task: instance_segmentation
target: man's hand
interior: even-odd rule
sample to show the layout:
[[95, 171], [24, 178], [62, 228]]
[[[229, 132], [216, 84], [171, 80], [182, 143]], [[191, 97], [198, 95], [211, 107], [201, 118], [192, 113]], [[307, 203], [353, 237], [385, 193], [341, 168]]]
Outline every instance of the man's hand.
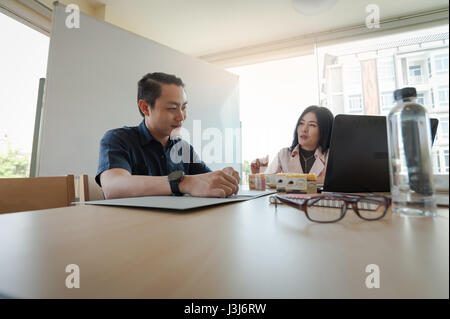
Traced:
[[205, 197], [219, 197], [224, 198], [237, 193], [239, 189], [238, 183], [239, 180], [235, 178], [234, 173], [229, 170], [233, 168], [227, 168], [227, 171], [232, 173], [233, 175], [231, 175], [223, 170], [221, 171], [216, 171], [208, 173], [195, 175], [186, 175], [183, 180], [179, 184], [179, 188], [182, 193], [186, 193], [192, 196]]
[[238, 172], [231, 167], [227, 167], [223, 169], [222, 170], [222, 171], [229, 175], [233, 176], [237, 181], [238, 185], [240, 182], [240, 177]]
[[259, 173], [261, 168], [263, 167], [267, 167], [269, 162], [269, 155], [266, 156], [262, 158], [258, 158], [251, 162], [251, 170], [252, 174], [256, 174]]

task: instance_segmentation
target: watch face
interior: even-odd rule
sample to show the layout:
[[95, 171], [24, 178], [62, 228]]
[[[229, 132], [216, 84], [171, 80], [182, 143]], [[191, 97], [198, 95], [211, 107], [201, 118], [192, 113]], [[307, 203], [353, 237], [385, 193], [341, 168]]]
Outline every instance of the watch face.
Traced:
[[184, 176], [184, 172], [182, 170], [178, 170], [176, 171], [175, 171], [169, 174], [169, 176], [168, 176], [170, 181], [173, 181], [178, 180]]

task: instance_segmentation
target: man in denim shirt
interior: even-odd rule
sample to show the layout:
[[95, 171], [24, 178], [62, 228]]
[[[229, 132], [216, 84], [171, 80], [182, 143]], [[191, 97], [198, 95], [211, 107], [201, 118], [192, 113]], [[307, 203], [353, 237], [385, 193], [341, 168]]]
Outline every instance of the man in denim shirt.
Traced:
[[179, 138], [172, 137], [174, 132], [180, 129], [186, 117], [186, 111], [187, 101], [182, 80], [176, 76], [163, 73], [148, 73], [138, 83], [138, 103], [139, 111], [144, 118], [141, 124], [135, 127], [126, 127], [110, 130], [106, 132], [100, 143], [99, 163], [96, 181], [102, 188], [106, 198], [114, 198], [159, 195], [178, 195], [189, 194], [193, 196], [216, 197], [226, 197], [238, 192], [239, 175], [233, 168], [227, 167], [222, 170], [213, 172], [201, 161], [191, 145]]

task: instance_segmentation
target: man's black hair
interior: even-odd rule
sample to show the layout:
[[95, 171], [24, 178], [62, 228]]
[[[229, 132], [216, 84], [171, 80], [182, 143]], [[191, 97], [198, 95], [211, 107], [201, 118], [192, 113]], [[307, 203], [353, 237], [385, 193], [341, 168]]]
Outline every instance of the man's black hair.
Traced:
[[[142, 99], [146, 101], [150, 106], [153, 109], [155, 104], [156, 99], [160, 97], [162, 89], [160, 84], [173, 84], [184, 88], [184, 84], [182, 80], [174, 75], [172, 75], [160, 72], [155, 72], [153, 73], [149, 73], [142, 77], [138, 83], [138, 87], [137, 102]], [[139, 108], [139, 112], [143, 118], [145, 116]]]

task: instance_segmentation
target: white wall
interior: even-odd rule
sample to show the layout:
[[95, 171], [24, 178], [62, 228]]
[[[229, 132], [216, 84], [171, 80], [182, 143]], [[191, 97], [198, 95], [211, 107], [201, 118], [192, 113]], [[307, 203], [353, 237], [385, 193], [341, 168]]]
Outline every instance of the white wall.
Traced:
[[[112, 128], [138, 125], [142, 119], [136, 105], [137, 81], [146, 73], [159, 71], [174, 74], [182, 78], [186, 85], [189, 104], [188, 118], [185, 123], [185, 127], [192, 132], [192, 120], [201, 120], [202, 129], [213, 127], [225, 132], [225, 128], [239, 128], [239, 104], [238, 77], [217, 67], [192, 57], [187, 56], [167, 47], [81, 13], [80, 29], [70, 29], [65, 26], [66, 16], [65, 7], [60, 4], [55, 7], [52, 28], [44, 105], [42, 118], [38, 155], [37, 176], [43, 176], [87, 173], [95, 176], [98, 160], [99, 142], [105, 132]], [[222, 168], [231, 164], [217, 163], [208, 163], [212, 169]], [[231, 165], [240, 171], [240, 164], [236, 160]], [[203, 146], [208, 143], [203, 140]], [[202, 153], [198, 147], [197, 152]]]

